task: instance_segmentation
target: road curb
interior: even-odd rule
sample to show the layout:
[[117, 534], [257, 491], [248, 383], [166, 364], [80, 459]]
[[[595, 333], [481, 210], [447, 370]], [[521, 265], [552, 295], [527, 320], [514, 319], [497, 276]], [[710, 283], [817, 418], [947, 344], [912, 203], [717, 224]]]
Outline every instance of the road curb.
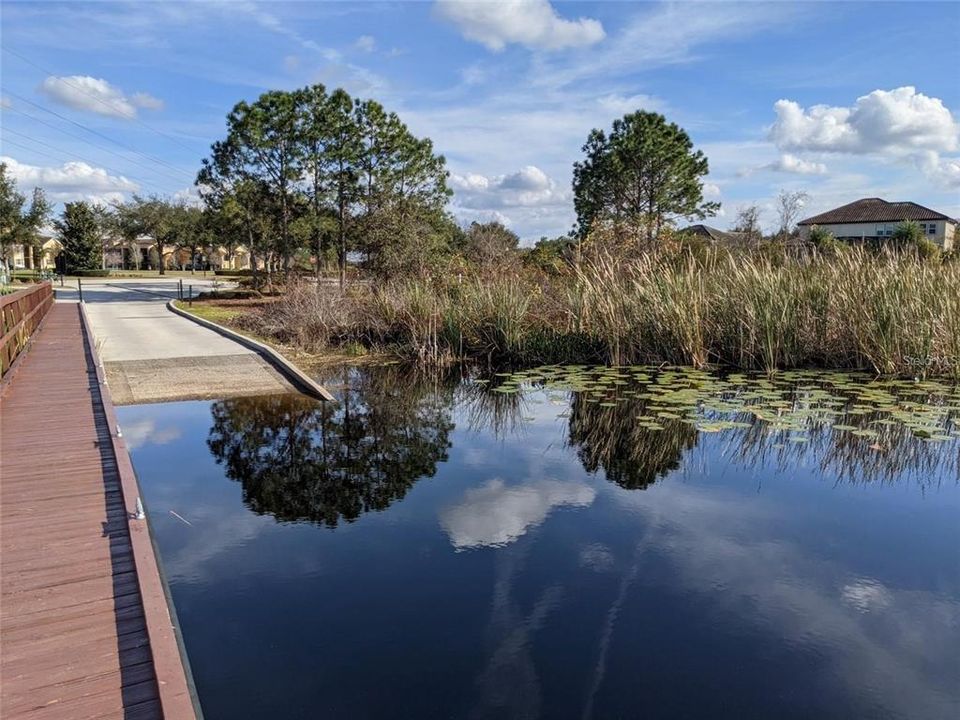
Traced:
[[302, 392], [310, 396], [326, 401], [334, 401], [334, 396], [308, 376], [273, 348], [211, 321], [199, 317], [177, 307], [174, 300], [170, 300], [166, 305], [170, 311], [218, 333], [254, 351], [276, 368]]

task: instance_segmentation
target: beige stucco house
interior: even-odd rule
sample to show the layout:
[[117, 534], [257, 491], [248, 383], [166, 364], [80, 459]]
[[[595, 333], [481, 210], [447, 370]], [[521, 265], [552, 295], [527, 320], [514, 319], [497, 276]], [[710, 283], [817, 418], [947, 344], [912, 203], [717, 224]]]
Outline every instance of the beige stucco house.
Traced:
[[[8, 259], [11, 270], [34, 269], [34, 255], [27, 246], [19, 245], [12, 245]], [[54, 238], [48, 237], [43, 239], [40, 247], [41, 251], [39, 257], [39, 269], [53, 269], [55, 265], [55, 257], [59, 254], [61, 247], [60, 243]]]
[[801, 238], [807, 239], [811, 228], [816, 226], [829, 232], [838, 239], [850, 242], [879, 242], [891, 237], [899, 223], [908, 220], [917, 222], [923, 230], [925, 237], [945, 250], [955, 249], [958, 221], [944, 214], [912, 202], [889, 202], [879, 198], [866, 198], [803, 220], [798, 223]]
[[[154, 268], [158, 267], [157, 246], [151, 237], [144, 235], [132, 242], [114, 238], [105, 239], [103, 248], [104, 268], [109, 269], [125, 269]], [[27, 269], [55, 270], [57, 266], [56, 261], [62, 246], [50, 230], [40, 231], [41, 247], [39, 268], [34, 268], [34, 258], [28, 247], [15, 244], [11, 249], [9, 260], [12, 270]], [[232, 253], [225, 246], [218, 246], [198, 254], [197, 261], [214, 269], [245, 270], [250, 268], [250, 252], [243, 246], [235, 247]], [[163, 250], [165, 268], [185, 267], [190, 261], [190, 251], [171, 245], [165, 245]]]

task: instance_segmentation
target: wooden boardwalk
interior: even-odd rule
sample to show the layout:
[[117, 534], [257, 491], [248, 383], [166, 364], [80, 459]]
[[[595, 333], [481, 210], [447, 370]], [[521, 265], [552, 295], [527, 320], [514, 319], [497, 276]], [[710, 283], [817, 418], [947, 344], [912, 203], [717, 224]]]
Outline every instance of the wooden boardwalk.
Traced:
[[123, 440], [115, 437], [115, 419], [80, 304], [54, 304], [0, 398], [0, 716], [6, 720], [21, 718], [194, 718], [196, 714], [145, 521], [130, 517], [136, 503], [136, 482]]

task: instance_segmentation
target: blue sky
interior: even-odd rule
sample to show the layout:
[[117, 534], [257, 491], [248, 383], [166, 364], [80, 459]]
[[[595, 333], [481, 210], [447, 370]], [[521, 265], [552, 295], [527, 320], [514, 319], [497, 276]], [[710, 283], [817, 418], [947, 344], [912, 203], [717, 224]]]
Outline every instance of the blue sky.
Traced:
[[211, 143], [224, 135], [224, 117], [233, 104], [268, 89], [288, 89], [316, 82], [379, 100], [402, 117], [416, 134], [429, 136], [447, 159], [455, 194], [452, 209], [461, 221], [501, 219], [527, 240], [564, 233], [572, 227], [571, 168], [590, 129], [637, 109], [657, 110], [686, 129], [711, 161], [706, 193], [724, 207], [711, 224], [727, 228], [741, 205], [759, 203], [766, 227], [774, 226], [773, 199], [781, 188], [808, 192], [810, 214], [865, 196], [914, 201], [960, 217], [960, 3], [568, 3], [533, 0], [465, 3], [444, 1], [386, 3], [176, 2], [4, 2], [2, 10], [2, 155], [23, 189], [42, 184], [54, 200], [120, 198], [134, 192], [190, 197], [193, 178]]

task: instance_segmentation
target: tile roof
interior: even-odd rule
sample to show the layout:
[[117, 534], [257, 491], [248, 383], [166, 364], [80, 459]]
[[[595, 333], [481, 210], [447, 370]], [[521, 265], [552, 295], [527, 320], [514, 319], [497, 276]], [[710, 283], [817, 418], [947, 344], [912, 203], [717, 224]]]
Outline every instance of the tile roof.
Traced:
[[729, 231], [724, 231], [702, 224], [697, 224], [683, 228], [680, 232], [707, 238], [713, 241], [720, 242], [741, 242], [742, 238], [740, 233]]
[[906, 220], [950, 220], [948, 216], [912, 202], [888, 202], [879, 198], [865, 198], [815, 216], [799, 221], [798, 226], [852, 223], [895, 222]]

